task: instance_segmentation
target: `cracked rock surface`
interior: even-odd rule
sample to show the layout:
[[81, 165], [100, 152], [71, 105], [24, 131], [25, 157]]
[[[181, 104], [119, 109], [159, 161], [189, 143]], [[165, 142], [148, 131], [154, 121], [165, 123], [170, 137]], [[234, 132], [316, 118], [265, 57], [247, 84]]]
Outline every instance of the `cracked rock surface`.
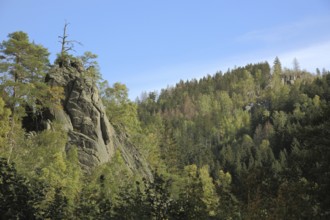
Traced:
[[54, 119], [62, 123], [64, 128], [68, 133], [69, 140], [68, 146], [74, 146], [78, 147], [78, 155], [81, 166], [85, 171], [89, 172], [95, 167], [106, 162], [110, 161], [116, 150], [119, 149], [126, 164], [132, 172], [139, 172], [148, 177], [151, 173], [146, 163], [141, 157], [137, 149], [126, 141], [117, 136], [105, 113], [104, 107], [100, 98], [98, 90], [90, 77], [83, 77], [84, 72], [71, 67], [62, 67], [54, 66], [46, 77], [46, 82], [51, 86], [58, 86], [64, 88], [64, 97], [61, 101], [62, 109], [48, 109], [52, 119]]

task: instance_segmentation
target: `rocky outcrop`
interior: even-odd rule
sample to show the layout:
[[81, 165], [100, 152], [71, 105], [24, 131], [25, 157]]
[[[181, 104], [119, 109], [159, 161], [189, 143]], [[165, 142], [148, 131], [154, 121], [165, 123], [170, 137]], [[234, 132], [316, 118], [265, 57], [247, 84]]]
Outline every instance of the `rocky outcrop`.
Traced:
[[46, 78], [46, 82], [51, 86], [58, 86], [64, 88], [64, 97], [61, 101], [62, 108], [51, 108], [47, 109], [47, 120], [56, 120], [60, 122], [68, 133], [69, 141], [67, 146], [74, 146], [78, 147], [79, 160], [82, 167], [85, 171], [89, 172], [95, 167], [106, 162], [110, 161], [116, 150], [119, 149], [128, 167], [134, 172], [139, 172], [145, 176], [150, 177], [151, 173], [147, 165], [140, 155], [136, 148], [127, 141], [119, 138], [112, 126], [109, 122], [104, 109], [98, 90], [93, 81], [90, 77], [84, 76], [85, 71], [74, 67], [63, 67], [55, 66], [50, 71]]

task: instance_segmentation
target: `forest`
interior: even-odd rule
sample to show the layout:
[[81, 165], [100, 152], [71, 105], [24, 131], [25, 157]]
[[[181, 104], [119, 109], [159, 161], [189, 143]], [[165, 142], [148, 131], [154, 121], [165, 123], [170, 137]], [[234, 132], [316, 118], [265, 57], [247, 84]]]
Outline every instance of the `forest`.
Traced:
[[[120, 82], [109, 83], [103, 80], [97, 64], [97, 55], [87, 52], [80, 56], [73, 55], [72, 42], [62, 36], [62, 47], [54, 63], [50, 63], [48, 50], [43, 46], [30, 41], [27, 33], [19, 31], [10, 34], [0, 44], [0, 219], [326, 219], [330, 217], [330, 71], [317, 69], [312, 73], [301, 69], [296, 58], [291, 69], [282, 67], [280, 59], [276, 57], [273, 63], [263, 62], [234, 68], [198, 79], [183, 81], [159, 91], [144, 93], [134, 101], [128, 98], [128, 88]], [[52, 122], [52, 128], [30, 132], [27, 119], [28, 114], [38, 115], [44, 108], [56, 105], [56, 101], [64, 97], [63, 88], [46, 84], [46, 79], [52, 68], [66, 68], [64, 64], [67, 60], [80, 62], [90, 71], [81, 77], [91, 78], [98, 89], [109, 121], [118, 135], [136, 147], [152, 171], [152, 179], [130, 171], [120, 151], [116, 151], [111, 160], [86, 173], [80, 165], [77, 147], [67, 148], [68, 135], [59, 122]]]

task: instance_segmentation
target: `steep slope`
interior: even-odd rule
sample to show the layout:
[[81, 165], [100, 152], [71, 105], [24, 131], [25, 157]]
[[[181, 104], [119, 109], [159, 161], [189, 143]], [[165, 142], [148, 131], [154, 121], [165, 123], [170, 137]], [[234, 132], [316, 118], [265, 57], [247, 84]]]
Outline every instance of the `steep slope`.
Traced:
[[147, 177], [151, 177], [151, 173], [147, 164], [143, 159], [136, 148], [125, 140], [120, 140], [109, 122], [106, 114], [96, 86], [91, 77], [88, 77], [88, 71], [79, 66], [54, 66], [50, 71], [46, 78], [46, 82], [51, 86], [56, 86], [64, 88], [64, 98], [60, 101], [63, 108], [50, 108], [45, 111], [43, 121], [47, 123], [55, 120], [61, 122], [64, 129], [68, 132], [69, 140], [67, 147], [72, 146], [78, 147], [79, 160], [82, 167], [85, 171], [89, 172], [94, 168], [99, 165], [110, 161], [116, 150], [119, 149], [127, 165], [132, 172], [138, 172]]

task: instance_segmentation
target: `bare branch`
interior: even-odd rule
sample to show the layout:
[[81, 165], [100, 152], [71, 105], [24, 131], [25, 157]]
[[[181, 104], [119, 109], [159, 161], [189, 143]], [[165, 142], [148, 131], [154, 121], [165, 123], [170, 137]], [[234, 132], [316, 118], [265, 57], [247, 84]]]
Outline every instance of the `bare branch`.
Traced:
[[67, 26], [70, 24], [66, 22], [65, 22], [63, 31], [63, 35], [58, 38], [62, 39], [61, 44], [61, 55], [63, 56], [65, 52], [66, 48], [67, 40], [65, 39], [69, 36], [66, 34]]
[[67, 28], [70, 23], [65, 22], [63, 30], [63, 35], [57, 37], [60, 38], [59, 43], [61, 43], [61, 56], [64, 56], [65, 53], [69, 51], [75, 51], [74, 48], [74, 44], [84, 45], [80, 42], [75, 40], [67, 40], [67, 39], [69, 35], [67, 35]]

